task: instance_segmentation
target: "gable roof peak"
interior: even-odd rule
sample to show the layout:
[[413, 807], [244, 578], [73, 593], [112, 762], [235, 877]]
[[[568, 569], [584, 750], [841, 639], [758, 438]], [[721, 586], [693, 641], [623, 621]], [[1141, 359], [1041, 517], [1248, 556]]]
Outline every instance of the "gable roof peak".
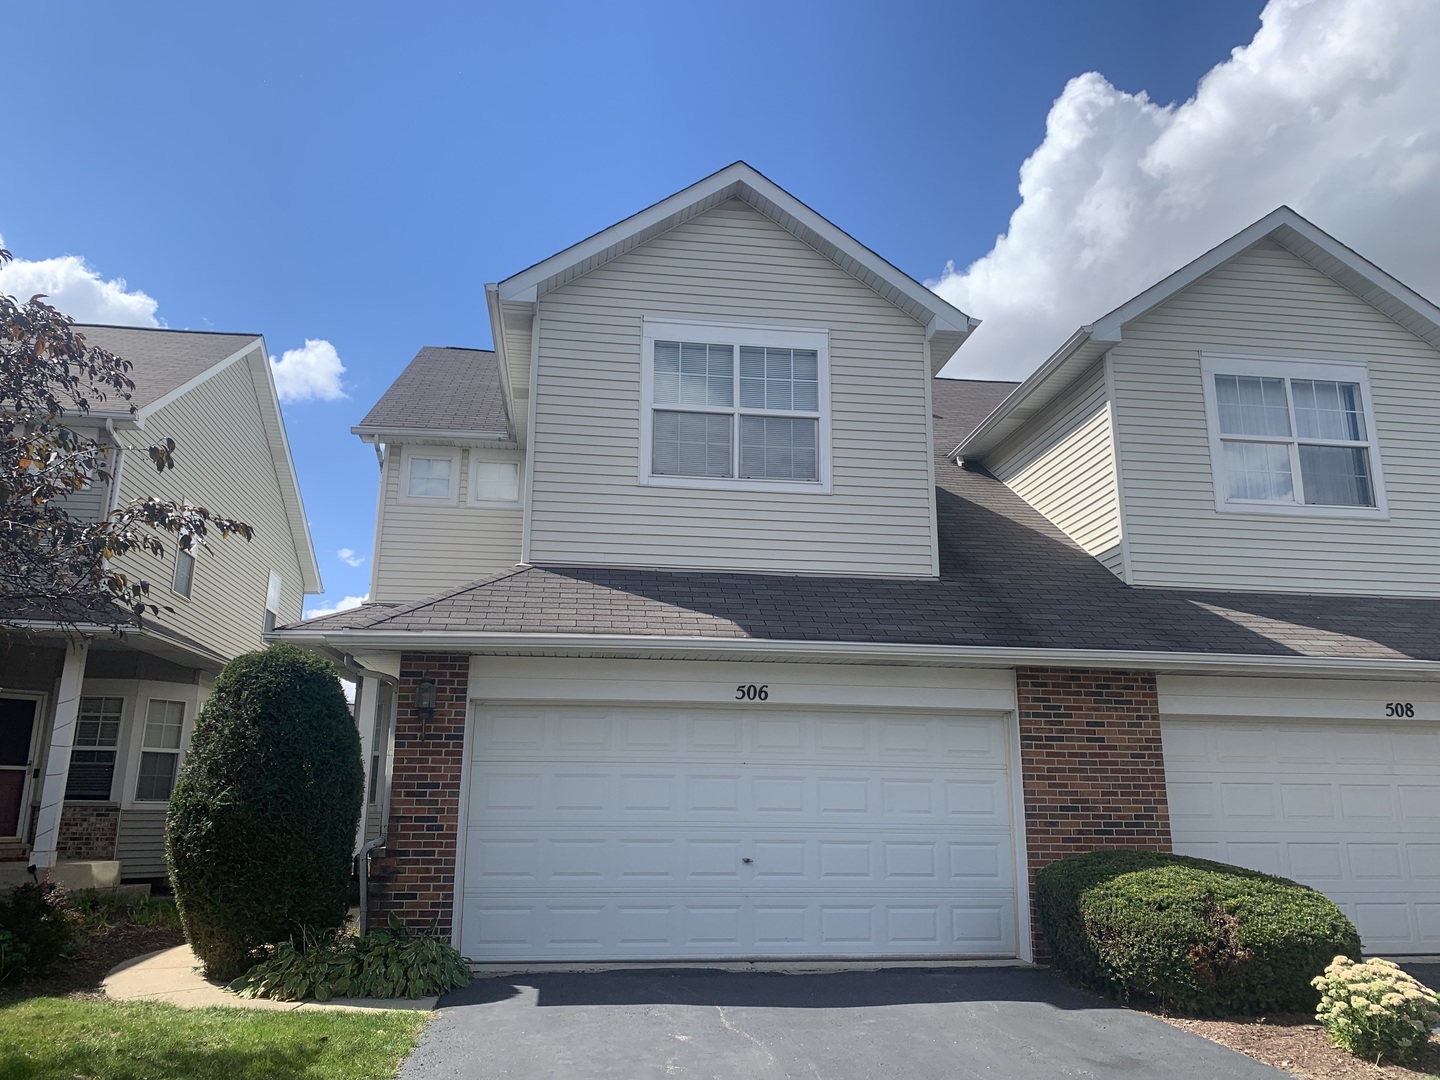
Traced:
[[739, 199], [778, 224], [934, 332], [956, 334], [955, 348], [979, 323], [849, 235], [743, 160], [738, 160], [665, 199], [494, 285], [499, 300], [529, 302], [731, 199]]

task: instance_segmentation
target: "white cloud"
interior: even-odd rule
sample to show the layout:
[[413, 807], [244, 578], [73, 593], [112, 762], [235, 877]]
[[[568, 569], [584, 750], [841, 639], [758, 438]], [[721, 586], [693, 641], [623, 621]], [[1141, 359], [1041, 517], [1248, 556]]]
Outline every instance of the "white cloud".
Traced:
[[342, 548], [337, 551], [337, 555], [340, 560], [351, 567], [358, 567], [365, 561], [363, 557], [356, 554], [352, 549], [346, 548]]
[[301, 402], [311, 400], [335, 400], [346, 397], [339, 377], [346, 371], [333, 345], [325, 339], [306, 339], [302, 348], [286, 350], [278, 361], [272, 355], [270, 359], [280, 400], [286, 403]]
[[947, 374], [1019, 378], [1033, 370], [1071, 334], [1281, 204], [1285, 203], [1422, 293], [1440, 299], [1440, 263], [1433, 250], [1440, 210], [1440, 6], [1431, 0], [1270, 0], [1255, 38], [1203, 77], [1192, 99], [1166, 107], [1118, 90], [1096, 72], [1070, 81], [1048, 114], [1046, 137], [1021, 168], [1020, 204], [991, 251], [960, 273], [950, 265], [933, 288], [984, 323], [950, 366]]
[[317, 618], [355, 609], [368, 601], [368, 593], [361, 596], [346, 596], [331, 606], [325, 606], [306, 608], [304, 614], [305, 619]]
[[[130, 291], [124, 278], [105, 280], [79, 256], [68, 255], [48, 259], [30, 260], [18, 257], [0, 269], [0, 292], [16, 297], [22, 303], [37, 294], [45, 294], [47, 303], [80, 322], [154, 327], [160, 325], [155, 316], [159, 302], [140, 290]], [[0, 236], [0, 247], [6, 246]]]

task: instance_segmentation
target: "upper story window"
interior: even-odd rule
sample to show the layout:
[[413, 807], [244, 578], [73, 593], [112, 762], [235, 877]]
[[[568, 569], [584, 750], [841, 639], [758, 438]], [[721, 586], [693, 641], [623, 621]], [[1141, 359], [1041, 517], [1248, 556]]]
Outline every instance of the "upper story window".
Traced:
[[399, 500], [404, 503], [425, 504], [455, 503], [458, 494], [460, 467], [460, 449], [421, 446], [402, 448]]
[[642, 420], [640, 476], [641, 483], [821, 493], [829, 490], [828, 336], [824, 332], [739, 327], [723, 324], [646, 322], [642, 382], [645, 410]]
[[472, 450], [469, 496], [470, 503], [516, 503], [519, 499], [519, 463], [511, 461], [493, 461], [479, 459]]
[[278, 623], [282, 584], [281, 575], [277, 572], [271, 571], [268, 578], [263, 625], [265, 632], [273, 630]]
[[1220, 510], [1314, 514], [1332, 516], [1380, 516], [1386, 512], [1366, 370], [1359, 364], [1294, 362], [1207, 355], [1202, 364], [1208, 410], [1217, 506]]
[[172, 583], [172, 591], [176, 594], [189, 599], [192, 593], [196, 562], [196, 556], [191, 552], [177, 547], [175, 568]]

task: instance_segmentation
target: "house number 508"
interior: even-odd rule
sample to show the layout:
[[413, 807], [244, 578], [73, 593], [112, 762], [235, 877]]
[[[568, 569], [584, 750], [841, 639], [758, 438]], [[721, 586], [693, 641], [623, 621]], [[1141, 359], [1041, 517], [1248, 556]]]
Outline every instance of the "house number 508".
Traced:
[[769, 696], [768, 685], [743, 684], [737, 686], [735, 700], [767, 701]]

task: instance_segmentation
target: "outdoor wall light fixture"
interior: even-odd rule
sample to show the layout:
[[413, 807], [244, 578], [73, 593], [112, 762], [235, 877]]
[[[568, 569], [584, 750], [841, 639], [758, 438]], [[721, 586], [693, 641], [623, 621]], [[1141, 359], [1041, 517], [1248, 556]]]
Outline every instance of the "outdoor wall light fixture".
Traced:
[[415, 708], [424, 725], [433, 719], [436, 707], [436, 684], [434, 680], [426, 679], [418, 683], [415, 694]]

